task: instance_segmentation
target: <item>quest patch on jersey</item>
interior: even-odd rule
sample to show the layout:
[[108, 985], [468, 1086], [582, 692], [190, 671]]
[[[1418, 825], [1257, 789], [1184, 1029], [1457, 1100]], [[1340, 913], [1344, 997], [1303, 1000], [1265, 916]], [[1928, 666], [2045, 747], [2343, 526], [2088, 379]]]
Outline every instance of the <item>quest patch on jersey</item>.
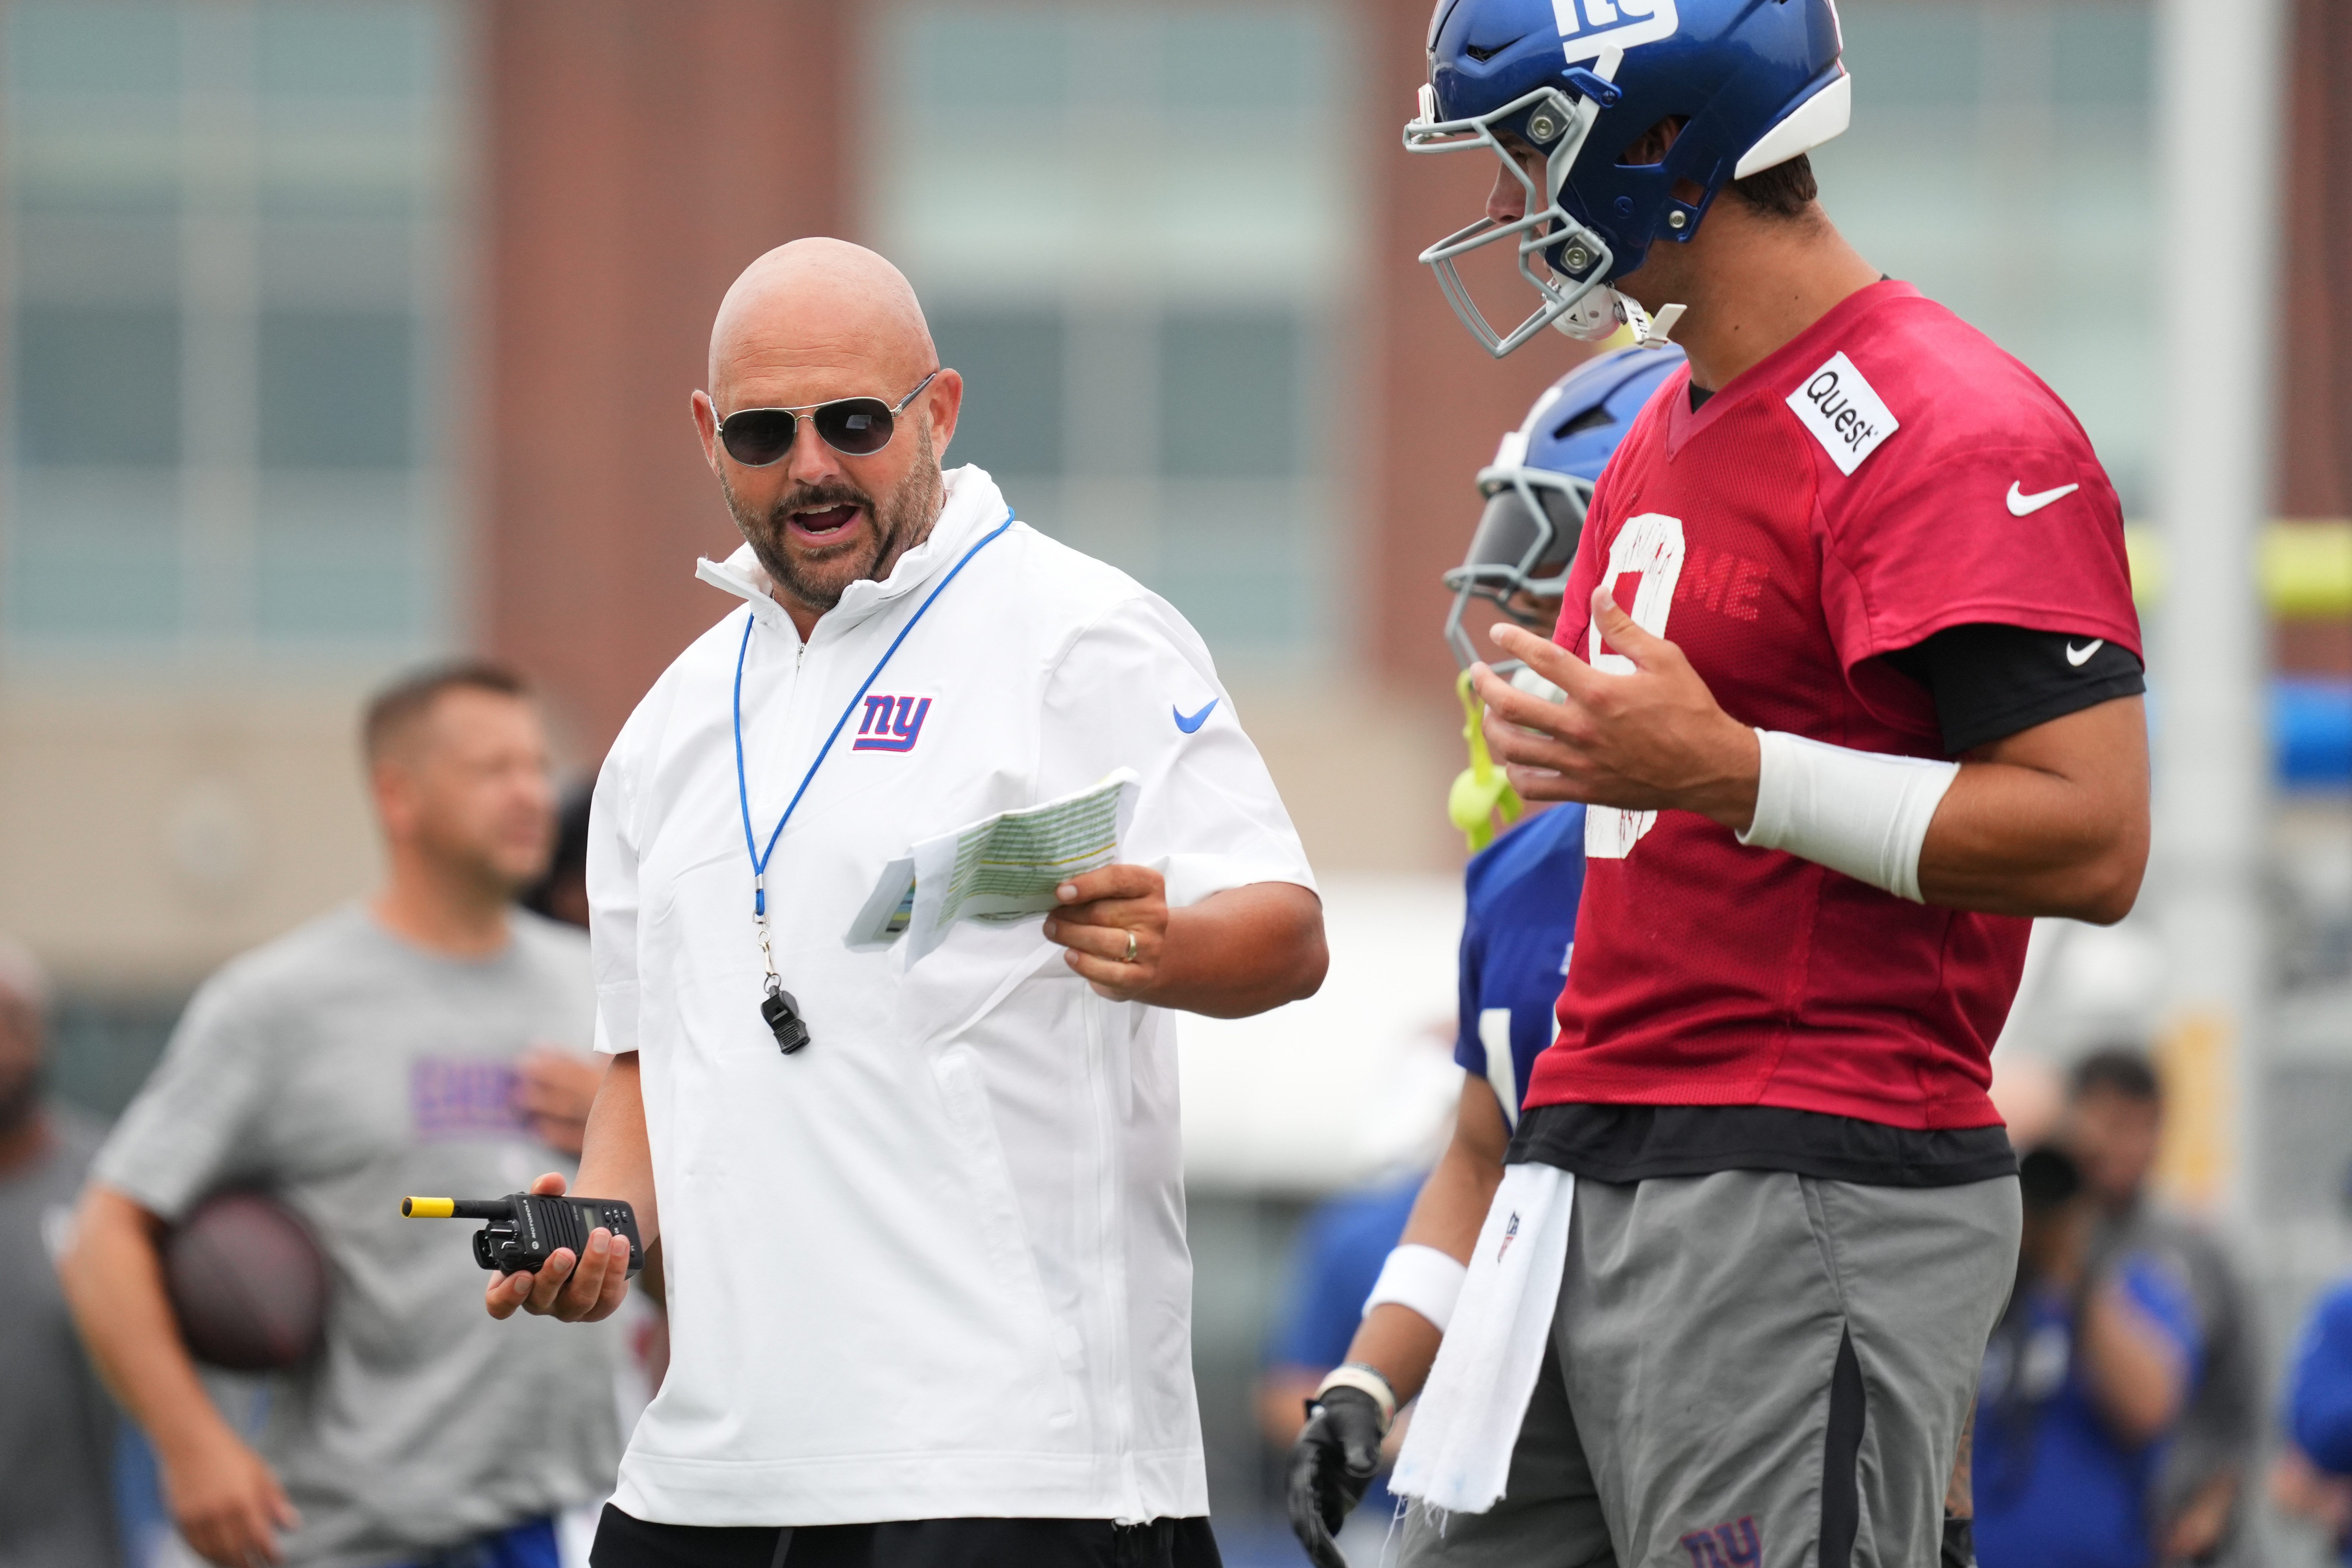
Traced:
[[1820, 441], [1842, 473], [1849, 476], [1900, 425], [1853, 363], [1842, 352], [1833, 354], [1785, 400], [1807, 429]]
[[1597, 58], [1607, 50], [1620, 50], [1673, 37], [1679, 26], [1675, 0], [1552, 0], [1556, 24], [1563, 42], [1567, 64]]

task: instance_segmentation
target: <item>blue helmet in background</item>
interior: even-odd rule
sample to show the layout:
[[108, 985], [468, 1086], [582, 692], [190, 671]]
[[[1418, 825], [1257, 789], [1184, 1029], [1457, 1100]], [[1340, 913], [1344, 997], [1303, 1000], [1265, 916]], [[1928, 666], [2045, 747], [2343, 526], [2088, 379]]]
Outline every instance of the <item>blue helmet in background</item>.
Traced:
[[[1624, 321], [1647, 329], [1606, 284], [1641, 266], [1654, 240], [1688, 241], [1721, 186], [1804, 153], [1846, 129], [1851, 102], [1833, 0], [1438, 0], [1428, 40], [1429, 79], [1403, 142], [1415, 153], [1488, 148], [1527, 191], [1524, 217], [1507, 224], [1484, 217], [1423, 252], [1464, 324], [1497, 358], [1513, 351], [1548, 325], [1596, 340]], [[1471, 299], [1455, 268], [1463, 254], [1508, 238], [1516, 241], [1519, 274], [1543, 297], [1536, 310], [1509, 332], [1497, 331]], [[1685, 121], [1662, 163], [1631, 167], [1617, 162], [1625, 149], [1663, 121]], [[1546, 174], [1539, 189], [1501, 142], [1505, 134], [1544, 154]], [[1683, 181], [1696, 188], [1695, 201], [1675, 195]]]
[[1455, 596], [1444, 628], [1447, 640], [1465, 669], [1479, 658], [1462, 621], [1473, 597], [1488, 600], [1522, 625], [1549, 633], [1577, 549], [1595, 484], [1637, 415], [1662, 384], [1685, 362], [1680, 348], [1629, 348], [1601, 355], [1576, 367], [1539, 395], [1519, 427], [1505, 435], [1492, 464], [1480, 471], [1475, 481], [1486, 504], [1465, 561], [1443, 579]]

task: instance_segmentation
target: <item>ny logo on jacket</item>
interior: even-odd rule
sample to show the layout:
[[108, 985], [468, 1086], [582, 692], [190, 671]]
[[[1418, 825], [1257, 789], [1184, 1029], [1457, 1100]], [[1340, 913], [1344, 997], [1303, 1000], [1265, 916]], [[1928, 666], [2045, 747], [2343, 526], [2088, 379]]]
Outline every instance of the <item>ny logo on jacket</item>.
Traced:
[[915, 746], [933, 699], [907, 696], [869, 695], [866, 698], [859, 731], [852, 750], [907, 752]]

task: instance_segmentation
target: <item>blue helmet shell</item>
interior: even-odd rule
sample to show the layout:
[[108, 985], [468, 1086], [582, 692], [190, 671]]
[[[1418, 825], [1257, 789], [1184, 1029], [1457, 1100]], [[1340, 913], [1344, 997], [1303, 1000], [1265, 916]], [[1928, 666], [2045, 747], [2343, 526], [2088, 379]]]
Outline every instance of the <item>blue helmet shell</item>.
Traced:
[[1445, 627], [1446, 638], [1465, 668], [1477, 657], [1463, 622], [1472, 598], [1484, 598], [1528, 626], [1539, 626], [1562, 595], [1597, 480], [1643, 408], [1685, 360], [1679, 347], [1628, 348], [1598, 356], [1572, 369], [1540, 395], [1519, 426], [1505, 436], [1495, 462], [1476, 478], [1485, 506], [1463, 563], [1445, 574], [1444, 584], [1455, 595]]
[[1635, 417], [1667, 378], [1686, 362], [1681, 349], [1670, 346], [1664, 349], [1623, 349], [1594, 357], [1568, 373], [1539, 396], [1521, 427], [1527, 438], [1523, 465], [1595, 483]]
[[[1429, 81], [1443, 120], [1456, 121], [1486, 116], [1546, 87], [1602, 105], [1563, 185], [1550, 194], [1566, 212], [1605, 241], [1612, 258], [1606, 280], [1638, 269], [1654, 240], [1687, 241], [1743, 159], [1817, 94], [1834, 89], [1841, 98], [1812, 119], [1843, 129], [1844, 109], [1840, 32], [1833, 0], [1439, 0], [1429, 36]], [[1638, 137], [1671, 116], [1687, 120], [1665, 160], [1651, 166], [1625, 166], [1617, 158]], [[1827, 137], [1793, 128], [1786, 152], [1758, 165], [1769, 166]], [[1527, 123], [1537, 110], [1525, 109], [1494, 124], [1536, 145]], [[1606, 80], [1594, 69], [1620, 44], [1623, 58]], [[1677, 199], [1675, 186], [1685, 180], [1696, 188], [1696, 200]], [[1556, 271], [1570, 274], [1556, 246], [1546, 257]]]

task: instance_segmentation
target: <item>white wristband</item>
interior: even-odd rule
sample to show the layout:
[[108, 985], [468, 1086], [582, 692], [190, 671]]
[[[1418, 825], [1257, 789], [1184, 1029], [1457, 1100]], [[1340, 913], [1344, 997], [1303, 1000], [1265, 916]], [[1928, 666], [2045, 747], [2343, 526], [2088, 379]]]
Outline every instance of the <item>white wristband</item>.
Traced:
[[1391, 1250], [1363, 1307], [1366, 1317], [1378, 1305], [1395, 1303], [1419, 1313], [1443, 1332], [1446, 1329], [1468, 1272], [1465, 1265], [1438, 1249], [1421, 1244], [1402, 1244]]
[[1397, 1397], [1386, 1376], [1374, 1368], [1363, 1363], [1349, 1363], [1334, 1369], [1318, 1387], [1312, 1402], [1318, 1403], [1335, 1387], [1353, 1387], [1373, 1398], [1380, 1411], [1381, 1434], [1384, 1437], [1393, 1422], [1398, 1404]]
[[1755, 816], [1748, 829], [1738, 836], [1741, 844], [1786, 851], [1850, 876], [1913, 902], [1923, 902], [1917, 877], [1921, 849], [1936, 808], [1959, 770], [1954, 763], [1855, 751], [1782, 732], [1758, 729], [1761, 752]]

